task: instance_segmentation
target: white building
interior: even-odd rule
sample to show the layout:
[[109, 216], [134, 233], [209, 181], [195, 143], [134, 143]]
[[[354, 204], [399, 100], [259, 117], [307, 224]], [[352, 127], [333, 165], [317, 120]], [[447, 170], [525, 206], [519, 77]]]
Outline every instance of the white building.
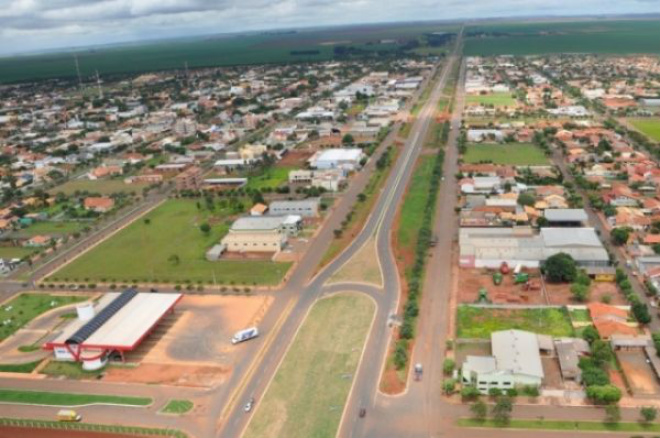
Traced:
[[357, 148], [346, 149], [338, 148], [333, 149], [327, 149], [316, 153], [309, 159], [309, 163], [312, 168], [321, 169], [332, 169], [339, 168], [351, 171], [358, 169], [361, 161], [365, 156], [361, 149]]

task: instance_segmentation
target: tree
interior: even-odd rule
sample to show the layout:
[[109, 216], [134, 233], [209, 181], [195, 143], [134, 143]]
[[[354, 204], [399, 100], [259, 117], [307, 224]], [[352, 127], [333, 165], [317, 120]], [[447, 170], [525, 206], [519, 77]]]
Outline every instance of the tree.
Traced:
[[500, 396], [497, 400], [495, 405], [493, 406], [492, 411], [493, 418], [496, 423], [500, 425], [504, 425], [508, 424], [510, 420], [513, 408], [512, 399], [508, 396]]
[[574, 299], [579, 302], [586, 302], [588, 299], [590, 291], [588, 286], [581, 284], [575, 283], [572, 284], [570, 289]]
[[654, 407], [649, 406], [647, 407], [642, 407], [640, 410], [640, 421], [645, 424], [648, 424], [654, 421], [657, 417], [657, 409]]
[[151, 219], [147, 218], [144, 219], [144, 224], [147, 225], [149, 225], [151, 223]]
[[641, 324], [645, 325], [651, 323], [651, 317], [649, 312], [648, 307], [645, 303], [635, 302], [632, 307], [632, 312], [636, 320]]
[[582, 338], [584, 339], [591, 344], [592, 343], [596, 340], [600, 339], [599, 333], [593, 325], [588, 326], [583, 329], [582, 333]]
[[569, 254], [563, 253], [558, 253], [548, 258], [543, 265], [543, 269], [548, 280], [548, 281], [557, 283], [560, 282], [571, 282], [577, 277], [577, 270], [575, 261]]
[[592, 399], [595, 403], [602, 404], [610, 404], [617, 403], [621, 397], [621, 393], [620, 389], [613, 385], [609, 384], [605, 385], [596, 385], [587, 387], [586, 393], [588, 398]]
[[200, 226], [200, 231], [205, 234], [207, 235], [209, 234], [211, 230], [211, 226], [207, 223], [202, 223]]
[[443, 371], [445, 375], [450, 375], [453, 373], [455, 366], [455, 362], [454, 360], [450, 358], [446, 358], [443, 363]]
[[520, 194], [517, 201], [519, 205], [526, 206], [533, 206], [535, 203], [535, 198], [533, 195], [526, 193], [522, 193], [524, 194]]
[[487, 406], [485, 402], [478, 400], [470, 406], [470, 411], [474, 420], [481, 421], [485, 421], [487, 414]]
[[611, 233], [611, 240], [614, 245], [619, 246], [626, 244], [632, 230], [627, 227], [621, 227], [619, 228], [615, 228]]
[[591, 346], [592, 353], [591, 356], [592, 359], [597, 366], [602, 366], [610, 362], [613, 356], [613, 354], [609, 342], [600, 339], [593, 342]]
[[616, 405], [608, 405], [605, 409], [605, 423], [611, 424], [615, 424], [619, 422], [621, 419], [621, 415], [619, 407]]
[[345, 144], [353, 144], [354, 142], [354, 137], [350, 134], [345, 134], [342, 139], [342, 143]]
[[539, 228], [547, 227], [549, 225], [549, 221], [544, 216], [540, 216], [539, 218], [538, 216], [536, 223]]

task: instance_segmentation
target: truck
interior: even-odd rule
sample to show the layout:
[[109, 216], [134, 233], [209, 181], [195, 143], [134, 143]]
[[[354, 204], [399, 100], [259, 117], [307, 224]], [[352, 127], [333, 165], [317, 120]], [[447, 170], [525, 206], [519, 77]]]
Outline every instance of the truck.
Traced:
[[58, 411], [57, 416], [57, 420], [61, 422], [77, 422], [81, 421], [82, 418], [80, 414], [73, 410], [67, 409], [63, 409]]
[[235, 345], [236, 344], [255, 338], [259, 335], [259, 331], [256, 327], [252, 327], [235, 333], [230, 342]]

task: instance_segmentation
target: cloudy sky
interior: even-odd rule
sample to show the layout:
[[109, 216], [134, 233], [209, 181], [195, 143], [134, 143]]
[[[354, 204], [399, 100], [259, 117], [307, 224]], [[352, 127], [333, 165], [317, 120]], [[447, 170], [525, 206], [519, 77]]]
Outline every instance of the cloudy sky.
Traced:
[[473, 18], [505, 16], [605, 14], [620, 13], [660, 13], [660, 0], [380, 0], [0, 0], [0, 54], [10, 54], [58, 48], [182, 36], [280, 28], [371, 22]]

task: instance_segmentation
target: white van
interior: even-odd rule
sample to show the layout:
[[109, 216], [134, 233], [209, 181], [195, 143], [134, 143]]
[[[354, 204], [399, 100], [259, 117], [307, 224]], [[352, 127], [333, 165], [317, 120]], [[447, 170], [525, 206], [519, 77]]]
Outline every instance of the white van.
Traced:
[[238, 332], [233, 336], [231, 340], [232, 344], [235, 344], [255, 338], [259, 335], [258, 329], [256, 327], [252, 327]]

